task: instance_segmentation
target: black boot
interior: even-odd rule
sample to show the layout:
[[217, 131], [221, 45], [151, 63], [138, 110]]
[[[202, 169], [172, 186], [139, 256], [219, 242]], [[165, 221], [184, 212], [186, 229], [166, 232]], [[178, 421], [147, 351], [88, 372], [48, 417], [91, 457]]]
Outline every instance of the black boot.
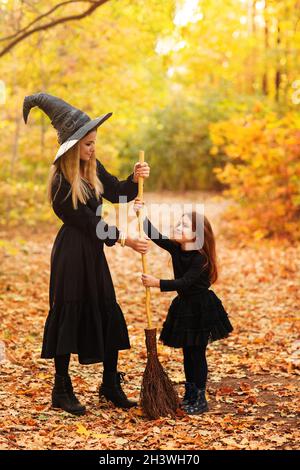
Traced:
[[103, 381], [99, 389], [99, 399], [103, 396], [108, 400], [109, 400], [115, 404], [115, 406], [126, 409], [137, 406], [137, 402], [128, 399], [121, 386], [121, 381], [124, 382], [124, 372], [107, 372], [103, 371]]
[[190, 382], [185, 382], [185, 393], [183, 398], [181, 402], [181, 406], [183, 407], [189, 403], [191, 399], [195, 399], [196, 397], [196, 391], [194, 387], [195, 384], [194, 384]]
[[55, 373], [55, 381], [54, 386], [52, 392], [52, 406], [55, 408], [60, 408], [69, 413], [76, 415], [84, 415], [86, 411], [85, 406], [81, 404], [73, 392], [73, 388], [70, 376], [61, 376]]
[[193, 386], [193, 390], [192, 395], [188, 403], [183, 407], [186, 413], [192, 415], [196, 415], [201, 414], [209, 410], [208, 405], [205, 395], [205, 389], [200, 389], [195, 385], [197, 384], [192, 384]]

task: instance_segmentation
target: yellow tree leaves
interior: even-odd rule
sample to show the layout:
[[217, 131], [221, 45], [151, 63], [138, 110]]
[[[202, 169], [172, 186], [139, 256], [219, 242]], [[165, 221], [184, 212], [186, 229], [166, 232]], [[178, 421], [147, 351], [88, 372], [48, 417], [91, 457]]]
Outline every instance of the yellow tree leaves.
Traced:
[[239, 221], [238, 231], [242, 223], [243, 233], [258, 239], [267, 236], [287, 236], [295, 239], [300, 237], [300, 133], [299, 129], [300, 120], [297, 114], [291, 112], [280, 118], [274, 113], [267, 113], [263, 116], [254, 113], [244, 116], [239, 116], [210, 126], [210, 133], [213, 144], [212, 158], [220, 153], [224, 155], [224, 166], [215, 169], [216, 177], [227, 187], [226, 194], [232, 198], [237, 205], [231, 209], [231, 215], [235, 215]]

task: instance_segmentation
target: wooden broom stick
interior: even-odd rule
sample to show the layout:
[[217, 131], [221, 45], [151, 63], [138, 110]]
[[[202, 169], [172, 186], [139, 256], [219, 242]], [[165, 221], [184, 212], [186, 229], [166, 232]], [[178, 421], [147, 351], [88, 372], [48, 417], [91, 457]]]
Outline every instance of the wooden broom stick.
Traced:
[[[146, 287], [146, 312], [148, 324], [148, 329], [152, 329], [152, 324], [150, 308], [150, 287]], [[137, 212], [139, 229], [139, 234], [140, 238], [144, 238], [143, 221], [143, 208]], [[138, 181], [138, 197], [143, 203], [143, 192], [144, 178], [139, 176]], [[142, 261], [143, 273], [147, 275], [147, 269], [146, 254], [142, 254]], [[139, 162], [144, 164], [144, 151], [140, 149], [139, 154]]]
[[[146, 311], [148, 322], [148, 326], [145, 330], [147, 353], [147, 362], [143, 377], [141, 388], [141, 405], [144, 412], [149, 419], [157, 419], [161, 416], [167, 416], [169, 415], [176, 416], [176, 411], [179, 405], [179, 399], [177, 393], [172, 384], [167, 374], [164, 370], [159, 360], [157, 353], [156, 328], [152, 328], [150, 305], [150, 287], [146, 287]], [[143, 207], [137, 212], [140, 238], [143, 238]], [[143, 203], [143, 177], [138, 177], [138, 197]], [[143, 273], [147, 274], [146, 254], [142, 254]], [[144, 163], [144, 151], [139, 151], [139, 162]]]

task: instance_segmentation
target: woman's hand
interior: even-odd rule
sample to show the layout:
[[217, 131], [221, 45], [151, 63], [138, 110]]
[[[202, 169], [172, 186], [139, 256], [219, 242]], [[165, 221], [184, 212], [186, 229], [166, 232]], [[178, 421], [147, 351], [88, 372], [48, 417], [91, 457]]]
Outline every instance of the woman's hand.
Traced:
[[144, 286], [149, 287], [160, 287], [160, 280], [157, 278], [151, 275], [145, 274], [143, 273], [141, 277], [142, 282]]
[[142, 199], [136, 198], [135, 197], [134, 206], [133, 204], [133, 209], [136, 213], [143, 208], [144, 202], [140, 200]]
[[137, 162], [134, 166], [134, 173], [133, 180], [136, 184], [138, 181], [138, 177], [148, 178], [150, 174], [150, 168], [148, 164], [149, 163], [144, 162], [144, 163]]
[[150, 244], [150, 239], [145, 234], [145, 238], [132, 238], [128, 236], [127, 237], [125, 243], [125, 245], [142, 254], [146, 254], [149, 248]]

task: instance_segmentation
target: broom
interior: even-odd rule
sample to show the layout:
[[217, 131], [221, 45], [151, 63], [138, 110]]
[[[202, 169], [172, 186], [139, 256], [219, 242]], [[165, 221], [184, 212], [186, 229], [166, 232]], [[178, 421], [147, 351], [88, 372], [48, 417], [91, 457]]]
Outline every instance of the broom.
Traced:
[[[174, 417], [179, 406], [179, 398], [171, 382], [158, 359], [156, 337], [157, 329], [152, 327], [152, 322], [150, 308], [150, 287], [146, 287], [146, 311], [148, 326], [145, 331], [147, 354], [147, 362], [142, 381], [140, 398], [141, 406], [146, 416], [151, 419], [156, 419], [162, 416], [170, 415]], [[137, 211], [140, 238], [143, 238], [143, 210]], [[143, 177], [138, 177], [138, 198], [143, 202]], [[146, 255], [142, 253], [142, 261], [143, 273], [147, 273]], [[144, 163], [144, 151], [139, 151], [139, 162]]]

